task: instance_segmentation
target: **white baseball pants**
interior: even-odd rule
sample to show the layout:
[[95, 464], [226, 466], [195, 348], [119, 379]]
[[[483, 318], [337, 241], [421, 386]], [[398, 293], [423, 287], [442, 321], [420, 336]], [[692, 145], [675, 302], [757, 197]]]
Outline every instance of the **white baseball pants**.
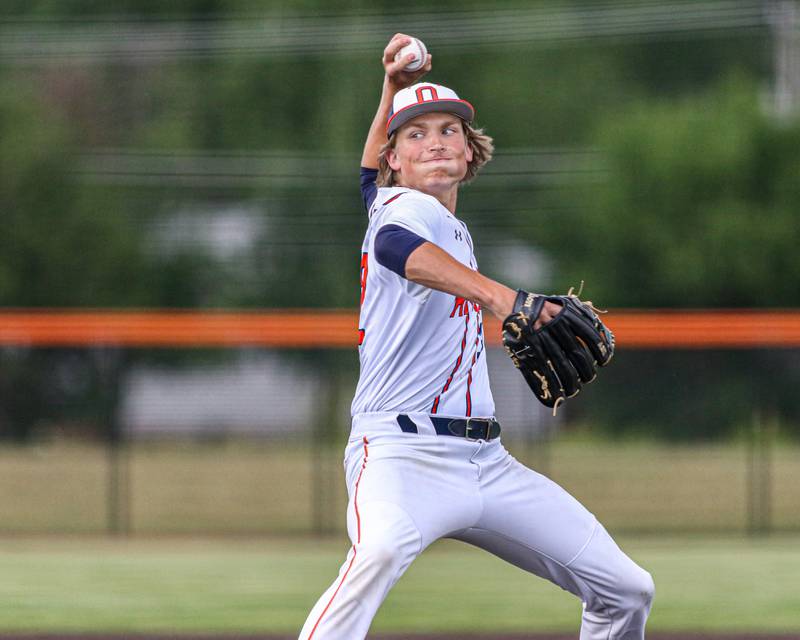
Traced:
[[347, 515], [348, 534], [353, 544], [337, 578], [313, 607], [299, 636], [300, 640], [359, 640], [365, 638], [373, 618], [391, 588], [417, 556], [438, 538], [454, 538], [473, 544], [580, 597], [584, 604], [580, 640], [641, 640], [655, 590], [651, 576], [622, 552], [596, 518], [556, 483], [517, 462], [497, 439], [472, 441], [457, 437], [389, 432], [398, 428], [388, 419], [370, 426], [356, 424], [344, 457], [349, 500]]

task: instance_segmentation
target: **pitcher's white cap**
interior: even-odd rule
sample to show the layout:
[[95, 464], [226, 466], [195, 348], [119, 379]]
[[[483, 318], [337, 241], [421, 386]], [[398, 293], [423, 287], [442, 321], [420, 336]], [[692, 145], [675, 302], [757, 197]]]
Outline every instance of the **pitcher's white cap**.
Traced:
[[430, 83], [419, 83], [396, 92], [394, 97], [392, 109], [387, 124], [387, 136], [391, 136], [397, 129], [410, 120], [422, 114], [430, 112], [443, 112], [452, 113], [468, 123], [474, 119], [475, 111], [470, 103], [459, 98], [453, 90], [443, 86]]

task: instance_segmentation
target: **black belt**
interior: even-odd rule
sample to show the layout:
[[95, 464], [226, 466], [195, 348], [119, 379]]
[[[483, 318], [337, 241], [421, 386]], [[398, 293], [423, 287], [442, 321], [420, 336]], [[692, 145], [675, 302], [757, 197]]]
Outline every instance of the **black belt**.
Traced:
[[[496, 420], [488, 418], [449, 418], [430, 416], [431, 422], [437, 434], [442, 435], [461, 437], [473, 440], [489, 440], [499, 437], [501, 430], [500, 424]], [[418, 427], [408, 415], [401, 414], [397, 416], [397, 421], [402, 431], [409, 433], [418, 433]]]

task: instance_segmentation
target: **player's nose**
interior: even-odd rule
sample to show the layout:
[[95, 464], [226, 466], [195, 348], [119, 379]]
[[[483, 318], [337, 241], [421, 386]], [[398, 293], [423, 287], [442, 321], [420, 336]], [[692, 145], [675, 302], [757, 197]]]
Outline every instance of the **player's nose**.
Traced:
[[429, 142], [429, 149], [432, 151], [442, 151], [445, 147], [444, 143], [441, 137], [437, 134], [433, 134]]

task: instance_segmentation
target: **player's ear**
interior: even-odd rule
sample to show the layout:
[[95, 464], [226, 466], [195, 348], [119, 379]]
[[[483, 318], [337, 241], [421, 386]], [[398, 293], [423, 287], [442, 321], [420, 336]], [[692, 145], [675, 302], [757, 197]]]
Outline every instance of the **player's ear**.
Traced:
[[387, 148], [385, 156], [386, 160], [390, 168], [394, 171], [400, 171], [400, 163], [398, 160], [397, 154], [394, 148]]
[[474, 155], [474, 148], [470, 138], [466, 124], [462, 122], [462, 130], [464, 135], [465, 143], [465, 158], [467, 163], [472, 162]]

